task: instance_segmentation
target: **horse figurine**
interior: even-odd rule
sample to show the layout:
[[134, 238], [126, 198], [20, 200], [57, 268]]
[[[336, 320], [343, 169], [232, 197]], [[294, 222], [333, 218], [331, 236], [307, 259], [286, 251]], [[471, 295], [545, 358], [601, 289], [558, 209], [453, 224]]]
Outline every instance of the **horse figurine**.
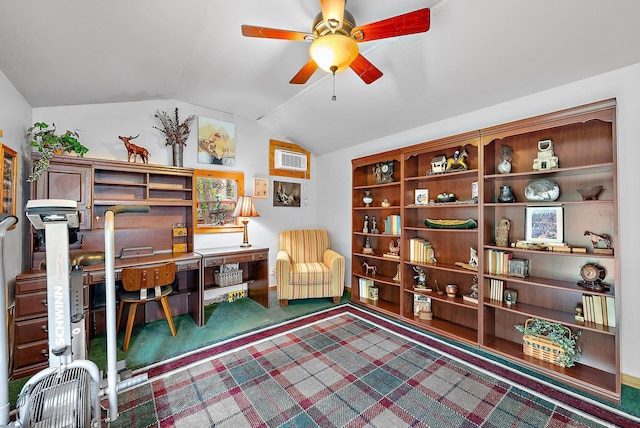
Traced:
[[139, 155], [143, 163], [148, 163], [148, 158], [149, 154], [146, 148], [135, 145], [129, 141], [139, 137], [140, 133], [136, 137], [128, 136], [130, 137], [119, 136], [118, 138], [122, 140], [127, 150], [128, 154], [128, 161], [130, 163], [132, 155], [135, 164], [138, 154]]
[[395, 256], [399, 256], [400, 248], [400, 240], [399, 238], [396, 245], [393, 240], [390, 240], [389, 245], [389, 252], [388, 254]]
[[363, 266], [365, 269], [365, 274], [368, 275], [371, 271], [371, 275], [374, 276], [376, 275], [377, 271], [377, 266], [373, 265], [369, 265], [368, 263], [364, 262], [363, 261]]
[[466, 162], [466, 159], [468, 156], [467, 150], [463, 148], [462, 150], [455, 150], [453, 157], [447, 159], [447, 164], [445, 169], [446, 171], [463, 170], [467, 170], [468, 166]]
[[594, 248], [601, 248], [610, 249], [611, 241], [608, 235], [602, 234], [596, 234], [589, 231], [585, 231], [583, 236], [589, 236]]

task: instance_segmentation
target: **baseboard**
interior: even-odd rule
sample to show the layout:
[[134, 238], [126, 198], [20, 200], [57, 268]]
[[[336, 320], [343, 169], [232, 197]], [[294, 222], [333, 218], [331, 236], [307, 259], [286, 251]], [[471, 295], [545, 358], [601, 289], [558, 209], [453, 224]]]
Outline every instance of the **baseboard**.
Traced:
[[622, 373], [621, 376], [622, 384], [638, 389], [640, 389], [640, 378], [629, 375]]

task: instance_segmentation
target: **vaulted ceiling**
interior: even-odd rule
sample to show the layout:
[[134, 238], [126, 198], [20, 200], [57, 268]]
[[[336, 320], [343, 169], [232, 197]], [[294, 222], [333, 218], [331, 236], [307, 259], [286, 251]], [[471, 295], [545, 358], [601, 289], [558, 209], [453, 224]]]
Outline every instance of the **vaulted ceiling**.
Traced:
[[305, 42], [242, 37], [240, 27], [245, 24], [307, 32], [320, 9], [319, 0], [27, 0], [0, 2], [0, 69], [33, 107], [120, 102], [170, 98], [259, 121], [274, 132], [318, 155], [463, 113], [640, 62], [640, 24], [640, 2], [633, 0], [482, 0], [347, 0], [347, 8], [361, 25], [426, 7], [431, 7], [431, 29], [425, 33], [359, 44], [361, 53], [385, 74], [368, 86], [350, 70], [335, 75], [336, 100], [332, 102], [333, 84], [331, 77], [319, 69], [304, 86], [287, 83], [307, 61], [309, 44]]

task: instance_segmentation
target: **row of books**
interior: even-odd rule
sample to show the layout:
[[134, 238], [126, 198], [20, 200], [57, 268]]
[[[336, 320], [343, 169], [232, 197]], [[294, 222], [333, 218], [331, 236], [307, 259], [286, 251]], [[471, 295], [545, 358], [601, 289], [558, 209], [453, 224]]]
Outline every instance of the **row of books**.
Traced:
[[513, 253], [509, 251], [493, 249], [487, 249], [485, 252], [486, 266], [488, 274], [498, 274], [507, 275], [509, 272], [509, 260], [513, 259]]
[[370, 279], [364, 278], [359, 278], [359, 295], [362, 299], [364, 296], [364, 298], [368, 297], [369, 293], [368, 288], [374, 286], [374, 281]]
[[432, 263], [434, 259], [434, 251], [432, 247], [430, 242], [424, 239], [420, 238], [411, 238], [409, 241], [409, 259], [414, 262], [423, 263]]
[[602, 325], [612, 327], [616, 327], [615, 306], [614, 297], [606, 296], [599, 296], [583, 294], [582, 296], [583, 314], [585, 321], [592, 322]]
[[401, 234], [401, 220], [400, 215], [389, 215], [384, 221], [385, 228], [384, 229], [384, 234], [399, 235]]
[[490, 282], [490, 296], [489, 296], [491, 300], [496, 300], [501, 301], [503, 300], [504, 290], [504, 281], [496, 279], [491, 279]]

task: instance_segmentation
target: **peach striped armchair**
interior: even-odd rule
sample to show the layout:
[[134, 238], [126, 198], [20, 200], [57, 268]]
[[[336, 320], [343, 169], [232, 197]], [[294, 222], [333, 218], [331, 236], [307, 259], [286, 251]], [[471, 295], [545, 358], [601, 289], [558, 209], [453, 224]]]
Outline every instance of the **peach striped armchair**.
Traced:
[[335, 304], [339, 303], [344, 291], [345, 263], [344, 257], [330, 248], [330, 239], [328, 231], [317, 229], [301, 229], [284, 231], [280, 233], [279, 250], [277, 254], [275, 267], [278, 297], [281, 307], [286, 307], [289, 300], [298, 299], [332, 297]]

